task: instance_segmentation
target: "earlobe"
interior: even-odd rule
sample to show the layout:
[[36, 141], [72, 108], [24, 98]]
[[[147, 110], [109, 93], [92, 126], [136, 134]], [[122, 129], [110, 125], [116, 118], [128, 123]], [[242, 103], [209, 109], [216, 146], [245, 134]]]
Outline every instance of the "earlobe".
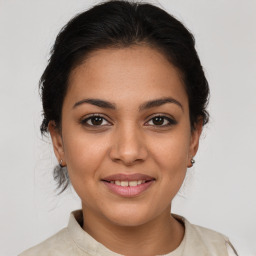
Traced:
[[192, 157], [190, 161], [187, 165], [188, 168], [194, 167], [193, 166], [195, 162], [195, 161]]
[[192, 167], [194, 162], [194, 159], [193, 159], [197, 152], [199, 145], [199, 140], [202, 132], [203, 124], [203, 120], [199, 120], [195, 125], [195, 126], [192, 132], [191, 131], [191, 136], [190, 147], [188, 159], [188, 167]]
[[63, 144], [62, 137], [59, 130], [58, 130], [54, 121], [50, 121], [48, 125], [48, 130], [51, 136], [54, 152], [57, 159], [60, 164], [60, 161], [63, 166], [65, 163], [64, 149]]

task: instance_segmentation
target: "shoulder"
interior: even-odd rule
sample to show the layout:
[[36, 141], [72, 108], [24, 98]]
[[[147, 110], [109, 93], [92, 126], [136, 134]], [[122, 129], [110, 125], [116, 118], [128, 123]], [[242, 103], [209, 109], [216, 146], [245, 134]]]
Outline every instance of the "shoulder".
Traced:
[[223, 242], [228, 241], [228, 237], [223, 234], [218, 232], [211, 229], [206, 228], [201, 226], [192, 224], [187, 221], [187, 226], [189, 226], [189, 229], [190, 235], [195, 234], [197, 234], [198, 238], [199, 236], [201, 240], [205, 242], [211, 241], [212, 243]]
[[[37, 245], [25, 251], [18, 256], [46, 256], [51, 255], [57, 256], [62, 255], [71, 255], [67, 252], [73, 247], [72, 244], [72, 240], [69, 235], [66, 227], [54, 235]], [[63, 254], [63, 252], [67, 253], [68, 254]]]
[[225, 255], [230, 256], [238, 256], [237, 252], [231, 243], [228, 237], [220, 233], [207, 228], [196, 225], [191, 224], [192, 228], [200, 237], [200, 238], [207, 247], [209, 251], [214, 252], [212, 251], [217, 251], [222, 253], [220, 255], [225, 252]]
[[[192, 224], [187, 220], [183, 217], [176, 215], [174, 215], [176, 219], [180, 220], [184, 223], [185, 227], [185, 236], [184, 238], [186, 243], [185, 250], [189, 251], [191, 256], [198, 255], [200, 252], [200, 255], [205, 255], [210, 256], [214, 255], [222, 256], [237, 255], [234, 248], [230, 242], [228, 237], [220, 233], [210, 229], [197, 225]], [[231, 249], [234, 253], [232, 254], [230, 253]], [[191, 254], [192, 250], [195, 254]], [[187, 255], [186, 253], [183, 255]]]
[[71, 212], [69, 220], [67, 227], [61, 230], [57, 233], [39, 244], [23, 252], [18, 256], [68, 256], [72, 255], [81, 256], [96, 255], [95, 253], [98, 249], [96, 241], [91, 237], [81, 228], [82, 220], [82, 210], [78, 210]]

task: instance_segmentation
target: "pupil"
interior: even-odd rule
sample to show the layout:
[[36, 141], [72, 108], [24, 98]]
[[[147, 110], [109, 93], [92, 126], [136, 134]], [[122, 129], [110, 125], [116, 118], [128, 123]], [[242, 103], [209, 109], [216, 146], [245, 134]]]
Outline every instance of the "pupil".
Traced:
[[92, 120], [92, 124], [95, 125], [100, 125], [102, 122], [102, 117], [93, 117]]
[[162, 117], [156, 117], [153, 119], [153, 123], [156, 125], [162, 125], [164, 120]]

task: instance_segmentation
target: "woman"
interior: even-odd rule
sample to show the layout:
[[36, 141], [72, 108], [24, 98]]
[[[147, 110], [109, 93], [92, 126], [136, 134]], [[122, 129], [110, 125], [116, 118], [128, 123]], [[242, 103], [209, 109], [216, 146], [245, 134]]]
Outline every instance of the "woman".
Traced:
[[201, 132], [208, 119], [206, 108], [209, 91], [208, 84], [194, 46], [194, 38], [181, 23], [161, 9], [149, 4], [132, 3], [123, 1], [110, 1], [94, 7], [71, 20], [61, 31], [56, 40], [49, 63], [41, 79], [41, 88], [44, 116], [41, 128], [42, 133], [50, 132], [55, 153], [60, 165], [54, 169], [54, 175], [62, 191], [71, 183], [81, 199], [83, 209], [71, 213], [68, 227], [36, 246], [21, 254], [22, 256], [37, 255], [166, 255], [172, 256], [189, 255], [236, 255], [234, 248], [226, 237], [216, 232], [191, 224], [183, 217], [171, 214], [171, 202], [181, 186], [186, 174], [187, 168], [193, 166]]

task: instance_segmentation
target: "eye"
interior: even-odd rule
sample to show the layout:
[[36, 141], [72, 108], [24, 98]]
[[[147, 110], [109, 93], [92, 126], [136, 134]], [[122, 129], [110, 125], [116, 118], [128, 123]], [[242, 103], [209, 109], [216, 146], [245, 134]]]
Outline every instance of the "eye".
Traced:
[[81, 119], [81, 124], [88, 126], [103, 126], [110, 125], [110, 124], [105, 118], [100, 115], [97, 115], [95, 114], [93, 115], [82, 120]]
[[177, 124], [177, 122], [173, 119], [166, 116], [160, 115], [156, 115], [158, 116], [155, 116], [148, 121], [147, 124], [148, 125], [158, 126], [162, 127], [171, 126]]

